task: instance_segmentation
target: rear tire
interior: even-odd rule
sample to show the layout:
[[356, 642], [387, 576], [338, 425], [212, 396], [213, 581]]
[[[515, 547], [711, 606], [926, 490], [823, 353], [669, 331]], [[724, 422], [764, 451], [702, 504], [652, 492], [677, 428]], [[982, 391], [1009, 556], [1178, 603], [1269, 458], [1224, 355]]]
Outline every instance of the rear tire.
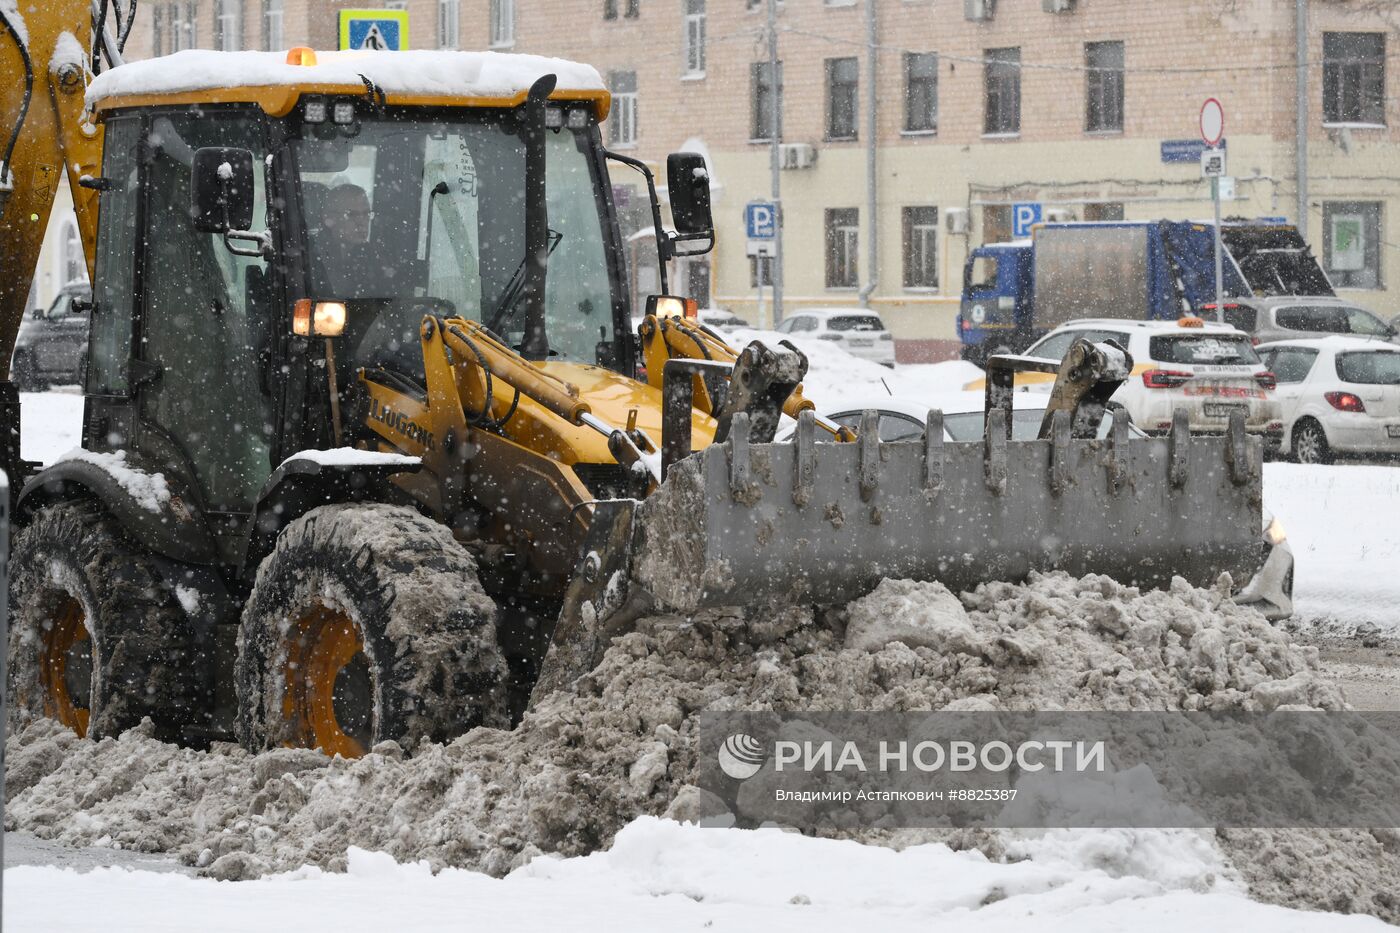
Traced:
[[240, 624], [236, 670], [238, 739], [250, 752], [283, 746], [314, 748], [352, 758], [384, 740], [394, 740], [409, 749], [422, 740], [447, 741], [478, 725], [506, 726], [509, 722], [504, 686], [508, 671], [497, 645], [494, 604], [479, 585], [474, 558], [442, 526], [406, 508], [381, 504], [341, 504], [317, 508], [284, 528], [272, 553], [263, 561]]
[[29, 392], [41, 392], [48, 389], [48, 383], [40, 374], [31, 352], [22, 350], [16, 352], [12, 358], [11, 373], [11, 380], [18, 391]]
[[1304, 418], [1294, 426], [1292, 434], [1292, 444], [1294, 457], [1299, 463], [1312, 464], [1331, 464], [1334, 459], [1321, 424], [1312, 418]]
[[160, 739], [178, 741], [182, 724], [191, 720], [196, 662], [191, 646], [188, 621], [150, 558], [97, 504], [76, 502], [46, 507], [16, 536], [11, 563], [8, 700], [10, 729], [22, 728], [37, 717], [53, 717], [80, 735], [115, 736], [150, 715]]

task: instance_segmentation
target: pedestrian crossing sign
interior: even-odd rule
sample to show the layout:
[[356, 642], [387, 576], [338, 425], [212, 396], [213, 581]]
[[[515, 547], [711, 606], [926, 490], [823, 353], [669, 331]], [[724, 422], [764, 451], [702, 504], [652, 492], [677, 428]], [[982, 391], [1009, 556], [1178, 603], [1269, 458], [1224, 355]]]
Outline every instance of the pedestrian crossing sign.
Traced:
[[408, 12], [403, 10], [371, 9], [346, 9], [339, 12], [339, 49], [344, 50], [401, 50], [406, 47], [408, 32]]

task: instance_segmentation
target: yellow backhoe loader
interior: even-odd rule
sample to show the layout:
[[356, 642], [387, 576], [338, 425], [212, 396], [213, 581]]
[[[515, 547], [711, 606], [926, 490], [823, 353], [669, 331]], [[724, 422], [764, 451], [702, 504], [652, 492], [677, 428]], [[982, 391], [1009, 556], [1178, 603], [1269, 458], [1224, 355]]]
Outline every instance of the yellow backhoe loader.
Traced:
[[[946, 443], [937, 412], [919, 442], [882, 443], [870, 420], [856, 433], [820, 418], [800, 389], [808, 361], [791, 345], [731, 347], [688, 315], [687, 300], [664, 294], [667, 261], [713, 246], [706, 164], [693, 153], [668, 158], [669, 233], [646, 165], [605, 150], [599, 129], [611, 101], [593, 68], [553, 59], [471, 52], [188, 52], [120, 65], [124, 26], [105, 5], [53, 0], [18, 12], [0, 4], [5, 191], [0, 209], [0, 367], [7, 365], [58, 175], [68, 175], [94, 284], [82, 448], [40, 470], [18, 458], [19, 396], [0, 381], [1, 453], [16, 492], [9, 637], [11, 724], [52, 715], [82, 733], [113, 734], [149, 716], [162, 736], [195, 743], [233, 735], [251, 750], [287, 744], [358, 755], [382, 740], [446, 739], [480, 723], [507, 726], [536, 697], [586, 674], [610, 640], [643, 612], [849, 601], [888, 575], [942, 580], [955, 589], [1059, 567], [1158, 586], [1177, 574], [1204, 584], [1224, 570], [1245, 576], [1261, 563], [1259, 449], [1238, 424], [1225, 438], [1130, 439], [1124, 420], [1096, 441], [1104, 401], [1132, 364], [1115, 346], [1078, 345], [1063, 364], [1041, 440], [1010, 441], [1011, 377], [1045, 361], [996, 359], [989, 373], [987, 434], [981, 443]], [[635, 333], [609, 171], [642, 172], [649, 189], [663, 283]], [[773, 442], [781, 419], [797, 420], [792, 442]]]

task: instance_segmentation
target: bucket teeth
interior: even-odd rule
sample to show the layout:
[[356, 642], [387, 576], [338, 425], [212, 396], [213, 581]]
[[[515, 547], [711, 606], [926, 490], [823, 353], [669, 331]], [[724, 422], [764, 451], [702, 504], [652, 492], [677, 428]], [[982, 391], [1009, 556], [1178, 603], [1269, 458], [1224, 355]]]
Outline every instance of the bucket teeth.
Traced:
[[750, 432], [749, 415], [745, 412], [739, 412], [733, 416], [730, 434], [727, 444], [730, 456], [730, 479], [731, 493], [736, 501], [742, 501], [751, 497], [753, 490], [750, 450]]
[[1245, 424], [1245, 414], [1241, 411], [1233, 411], [1230, 416], [1227, 431], [1226, 453], [1231, 481], [1238, 486], [1245, 485], [1256, 478], [1256, 467], [1249, 447]]
[[795, 469], [793, 495], [793, 503], [800, 508], [804, 506], [810, 501], [815, 481], [816, 457], [816, 441], [815, 437], [816, 423], [814, 411], [808, 409], [800, 412], [794, 439], [796, 447], [795, 452]]
[[1128, 429], [1128, 415], [1123, 409], [1113, 410], [1108, 442], [1108, 485], [1110, 493], [1115, 495], [1120, 491], [1128, 476], [1128, 446], [1129, 440]]
[[879, 484], [879, 461], [880, 457], [879, 444], [879, 415], [876, 410], [867, 409], [862, 412], [859, 424], [857, 440], [858, 448], [858, 466], [860, 494], [863, 502], [870, 502]]
[[944, 458], [945, 450], [943, 413], [941, 409], [929, 410], [926, 421], [925, 444], [924, 487], [929, 494], [936, 496], [942, 488], [944, 475]]
[[984, 446], [984, 467], [986, 486], [996, 495], [1001, 496], [1006, 490], [1008, 473], [1008, 445], [1009, 422], [1006, 411], [1000, 409], [988, 410]]
[[1186, 410], [1178, 408], [1174, 410], [1169, 440], [1169, 482], [1172, 487], [1179, 489], [1184, 487], [1190, 469], [1191, 455], [1191, 436], [1189, 426], [1189, 416]]
[[1050, 477], [1051, 494], [1057, 497], [1063, 493], [1069, 482], [1070, 472], [1070, 445], [1072, 425], [1070, 412], [1063, 410], [1057, 410], [1052, 415], [1050, 432], [1051, 450]]

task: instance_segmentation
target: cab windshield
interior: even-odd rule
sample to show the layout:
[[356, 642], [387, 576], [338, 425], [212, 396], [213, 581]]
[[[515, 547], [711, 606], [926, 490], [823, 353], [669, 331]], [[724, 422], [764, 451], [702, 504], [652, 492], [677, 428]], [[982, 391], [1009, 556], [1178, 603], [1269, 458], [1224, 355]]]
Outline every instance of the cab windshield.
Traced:
[[[306, 124], [293, 144], [310, 298], [346, 302], [348, 315], [337, 356], [352, 368], [386, 368], [421, 380], [422, 362], [418, 331], [423, 315], [459, 316], [487, 323], [508, 344], [519, 347], [525, 330], [525, 302], [517, 300], [525, 272], [525, 148], [514, 112], [493, 111], [433, 117], [391, 111], [387, 117], [363, 121], [349, 129], [330, 123]], [[613, 294], [589, 128], [546, 130], [546, 181], [550, 252], [545, 292], [545, 318], [551, 358], [594, 364], [614, 341]]]

